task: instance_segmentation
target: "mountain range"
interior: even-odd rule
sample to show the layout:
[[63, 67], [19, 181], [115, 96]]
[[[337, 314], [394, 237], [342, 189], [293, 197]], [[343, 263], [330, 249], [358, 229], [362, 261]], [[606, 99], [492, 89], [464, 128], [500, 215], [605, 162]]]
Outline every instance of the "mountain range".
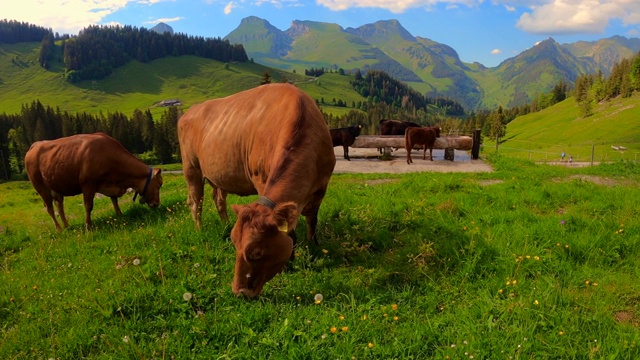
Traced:
[[238, 27], [223, 38], [230, 42], [243, 44], [249, 58], [263, 65], [284, 70], [300, 72], [313, 68], [350, 71], [357, 69], [364, 71], [371, 69], [384, 71], [430, 97], [444, 97], [458, 101], [468, 110], [487, 108], [520, 106], [529, 103], [537, 96], [550, 91], [560, 80], [572, 84], [579, 75], [600, 71], [607, 76], [614, 64], [625, 58], [633, 57], [640, 49], [640, 39], [617, 36], [592, 42], [581, 41], [576, 43], [560, 44], [552, 38], [543, 41], [494, 67], [486, 67], [478, 62], [468, 63], [461, 61], [457, 52], [450, 46], [422, 37], [412, 35], [396, 20], [384, 20], [354, 28], [344, 28], [337, 24], [320, 22], [294, 20], [288, 30], [281, 31], [266, 20], [253, 16], [243, 19]]

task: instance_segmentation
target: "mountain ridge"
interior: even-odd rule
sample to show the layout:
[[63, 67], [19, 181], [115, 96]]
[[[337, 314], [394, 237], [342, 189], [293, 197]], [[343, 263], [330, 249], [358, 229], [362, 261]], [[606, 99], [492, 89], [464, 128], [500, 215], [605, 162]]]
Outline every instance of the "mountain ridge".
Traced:
[[[523, 106], [540, 94], [549, 91], [560, 81], [571, 84], [581, 74], [599, 71], [606, 75], [616, 61], [640, 51], [640, 39], [618, 36], [593, 42], [583, 42], [561, 45], [551, 38], [547, 39], [494, 67], [487, 67], [478, 62], [468, 63], [461, 60], [456, 50], [449, 46], [424, 37], [412, 35], [397, 19], [383, 20], [353, 28], [344, 28], [338, 24], [310, 21], [293, 20], [289, 29], [279, 30], [264, 19], [250, 17], [254, 24], [259, 20], [263, 29], [268, 29], [275, 37], [261, 37], [263, 43], [259, 45], [254, 41], [247, 41], [250, 33], [259, 29], [247, 27], [244, 18], [241, 24], [223, 39], [242, 44], [250, 58], [269, 66], [289, 71], [320, 67], [350, 70], [383, 70], [430, 97], [446, 97], [460, 102], [468, 110], [484, 108]], [[270, 52], [259, 51], [268, 45], [269, 44]], [[505, 84], [499, 84], [505, 79], [509, 81]], [[275, 43], [275, 38], [283, 40]]]

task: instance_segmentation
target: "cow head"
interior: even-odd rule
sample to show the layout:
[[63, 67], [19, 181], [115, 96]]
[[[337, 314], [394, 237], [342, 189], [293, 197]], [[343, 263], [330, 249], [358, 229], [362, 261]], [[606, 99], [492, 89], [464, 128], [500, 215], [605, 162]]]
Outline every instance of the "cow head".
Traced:
[[436, 132], [436, 137], [439, 138], [440, 136], [440, 134], [441, 130], [439, 126], [434, 126], [435, 134]]
[[[147, 181], [143, 190], [140, 194], [140, 203], [149, 205], [150, 207], [154, 208], [160, 205], [160, 189], [163, 185], [163, 181], [161, 173], [161, 169], [157, 168], [154, 169], [150, 167], [150, 172]], [[135, 196], [134, 199], [135, 202]]]
[[298, 216], [296, 203], [291, 202], [284, 202], [271, 208], [257, 203], [246, 205], [231, 205], [237, 216], [237, 220], [231, 232], [231, 238], [236, 249], [236, 257], [235, 272], [232, 287], [233, 293], [237, 296], [243, 295], [249, 298], [254, 298], [260, 294], [266, 282], [283, 270], [293, 251], [293, 241], [288, 234], [289, 229], [293, 229]]

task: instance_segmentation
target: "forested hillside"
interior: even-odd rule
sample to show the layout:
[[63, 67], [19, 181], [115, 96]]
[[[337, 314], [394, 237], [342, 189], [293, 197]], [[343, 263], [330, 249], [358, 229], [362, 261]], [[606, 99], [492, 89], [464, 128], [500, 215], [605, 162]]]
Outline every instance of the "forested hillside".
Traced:
[[77, 82], [83, 80], [99, 80], [111, 75], [115, 68], [121, 67], [132, 59], [144, 63], [169, 56], [193, 55], [223, 62], [245, 62], [249, 59], [242, 45], [230, 43], [221, 39], [190, 36], [183, 34], [158, 33], [147, 29], [128, 26], [91, 26], [84, 29], [75, 37], [54, 35], [50, 30], [24, 23], [4, 20], [0, 22], [0, 43], [11, 43], [41, 41], [39, 56], [39, 65], [48, 69], [53, 61], [61, 58], [64, 65], [64, 77], [71, 82]]

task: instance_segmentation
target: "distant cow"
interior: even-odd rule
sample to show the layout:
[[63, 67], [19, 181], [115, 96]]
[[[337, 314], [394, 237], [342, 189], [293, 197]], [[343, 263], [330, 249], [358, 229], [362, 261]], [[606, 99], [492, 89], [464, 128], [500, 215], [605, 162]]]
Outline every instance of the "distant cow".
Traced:
[[419, 127], [421, 126], [413, 122], [394, 120], [380, 120], [379, 125], [380, 123], [380, 135], [404, 135], [407, 128], [412, 127]]
[[350, 160], [349, 153], [349, 147], [352, 146], [355, 140], [360, 133], [361, 129], [361, 125], [357, 125], [349, 127], [330, 129], [331, 138], [334, 147], [339, 146], [343, 146], [344, 156], [345, 160]]
[[307, 226], [307, 240], [315, 240], [318, 212], [336, 162], [329, 130], [314, 100], [293, 85], [280, 83], [264, 85], [223, 98], [208, 101], [190, 108], [178, 121], [178, 133], [184, 173], [189, 193], [187, 202], [197, 228], [201, 227], [204, 185], [208, 182], [213, 188], [213, 195], [220, 218], [227, 221], [226, 195], [232, 193], [242, 196], [259, 194], [258, 200], [246, 205], [231, 205], [238, 218], [230, 234], [236, 250], [236, 263], [232, 289], [234, 294], [253, 298], [260, 294], [265, 284], [283, 269], [293, 253], [295, 230], [300, 215], [305, 215]]
[[118, 141], [103, 133], [83, 134], [47, 141], [39, 141], [32, 144], [25, 157], [25, 165], [28, 176], [35, 189], [43, 199], [48, 213], [53, 220], [57, 231], [61, 230], [53, 208], [54, 200], [64, 227], [69, 227], [64, 211], [63, 200], [65, 196], [73, 196], [82, 193], [85, 207], [85, 228], [91, 229], [91, 215], [95, 194], [100, 193], [110, 197], [116, 214], [121, 216], [121, 211], [118, 205], [118, 197], [123, 196], [129, 187], [136, 191], [134, 198], [139, 194], [141, 203], [147, 203], [151, 208], [160, 205], [160, 189], [162, 185], [161, 170], [151, 168], [125, 149]]
[[432, 151], [437, 137], [440, 137], [440, 126], [435, 126], [433, 127], [416, 128], [414, 127], [408, 128], [405, 133], [405, 147], [407, 154], [407, 164], [411, 164], [413, 162], [411, 156], [411, 150], [418, 145], [423, 145], [423, 160], [426, 160], [426, 149], [429, 148], [431, 161], [433, 161]]

